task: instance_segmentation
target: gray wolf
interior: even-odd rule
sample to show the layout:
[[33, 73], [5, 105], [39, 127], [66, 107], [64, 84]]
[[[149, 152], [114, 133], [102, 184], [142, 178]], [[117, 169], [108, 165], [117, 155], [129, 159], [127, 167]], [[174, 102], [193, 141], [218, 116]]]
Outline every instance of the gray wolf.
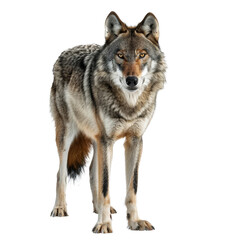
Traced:
[[65, 198], [66, 182], [67, 176], [74, 179], [80, 174], [85, 164], [89, 151], [93, 147], [93, 156], [90, 168], [90, 183], [92, 192], [94, 212], [98, 213], [98, 221], [92, 230], [96, 233], [112, 233], [111, 214], [117, 212], [110, 204], [109, 178], [110, 174], [113, 146], [115, 141], [121, 138], [125, 138], [126, 190], [126, 200], [128, 228], [134, 230], [153, 230], [154, 228], [149, 222], [139, 219], [136, 202], [136, 198], [138, 183], [138, 171], [143, 145], [142, 137], [152, 118], [155, 109], [157, 92], [164, 87], [166, 66], [164, 55], [159, 46], [159, 25], [157, 19], [152, 13], [148, 13], [136, 27], [129, 27], [123, 23], [115, 12], [111, 12], [105, 20], [105, 42], [104, 46], [94, 45], [83, 45], [75, 47], [63, 52], [57, 60], [53, 68], [54, 78], [51, 90], [50, 102], [51, 112], [55, 122], [56, 132], [56, 142], [60, 161], [59, 170], [57, 175], [56, 200], [50, 216], [67, 216], [67, 206]]

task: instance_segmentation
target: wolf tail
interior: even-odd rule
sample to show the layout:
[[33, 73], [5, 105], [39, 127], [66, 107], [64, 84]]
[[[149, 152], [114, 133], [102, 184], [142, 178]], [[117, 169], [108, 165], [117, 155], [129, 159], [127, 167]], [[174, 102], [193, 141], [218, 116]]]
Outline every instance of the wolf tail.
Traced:
[[81, 131], [73, 141], [70, 147], [68, 155], [68, 160], [67, 164], [68, 176], [71, 178], [75, 180], [77, 176], [81, 174], [86, 163], [86, 158], [87, 158], [91, 148], [92, 143], [90, 139], [86, 137]]

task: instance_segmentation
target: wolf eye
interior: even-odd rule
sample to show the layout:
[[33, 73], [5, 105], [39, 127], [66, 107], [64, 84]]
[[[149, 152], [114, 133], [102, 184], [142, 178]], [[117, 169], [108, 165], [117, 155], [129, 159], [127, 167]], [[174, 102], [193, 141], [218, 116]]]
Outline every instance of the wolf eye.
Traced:
[[140, 53], [139, 56], [139, 58], [144, 58], [146, 55], [146, 53]]
[[122, 53], [118, 53], [117, 56], [121, 59], [125, 58], [124, 57]]

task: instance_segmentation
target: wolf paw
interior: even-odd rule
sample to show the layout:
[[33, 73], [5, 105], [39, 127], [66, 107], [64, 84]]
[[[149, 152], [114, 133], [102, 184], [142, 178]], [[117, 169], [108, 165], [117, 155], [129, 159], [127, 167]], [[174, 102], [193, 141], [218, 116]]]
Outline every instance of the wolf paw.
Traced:
[[136, 221], [129, 221], [128, 224], [128, 228], [131, 230], [141, 230], [139, 231], [148, 230], [152, 230], [156, 229], [147, 221], [143, 220], [140, 220]]
[[109, 223], [105, 223], [99, 224], [97, 223], [93, 229], [93, 231], [92, 229], [93, 233], [112, 233], [112, 227], [110, 221]]
[[61, 206], [58, 206], [54, 207], [54, 208], [51, 213], [50, 216], [55, 217], [63, 217], [68, 216], [67, 212], [66, 207]]

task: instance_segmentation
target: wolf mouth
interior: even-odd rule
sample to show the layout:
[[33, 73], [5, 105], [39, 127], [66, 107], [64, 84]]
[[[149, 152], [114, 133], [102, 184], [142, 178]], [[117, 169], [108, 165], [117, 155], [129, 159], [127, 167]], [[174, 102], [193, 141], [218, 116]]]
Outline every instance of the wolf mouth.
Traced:
[[133, 92], [137, 90], [139, 88], [135, 87], [128, 87], [127, 90], [131, 92]]

